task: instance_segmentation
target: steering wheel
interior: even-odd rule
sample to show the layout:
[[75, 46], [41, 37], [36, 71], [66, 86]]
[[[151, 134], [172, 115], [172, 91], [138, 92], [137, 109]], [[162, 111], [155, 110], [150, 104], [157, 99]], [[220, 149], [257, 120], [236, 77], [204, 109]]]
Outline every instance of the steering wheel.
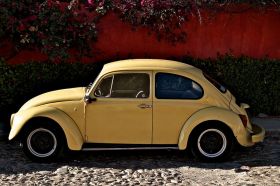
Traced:
[[100, 89], [98, 89], [94, 92], [95, 96], [99, 97], [103, 96], [103, 94]]
[[143, 90], [140, 90], [136, 95], [135, 97], [138, 98], [144, 98], [145, 96], [145, 94]]

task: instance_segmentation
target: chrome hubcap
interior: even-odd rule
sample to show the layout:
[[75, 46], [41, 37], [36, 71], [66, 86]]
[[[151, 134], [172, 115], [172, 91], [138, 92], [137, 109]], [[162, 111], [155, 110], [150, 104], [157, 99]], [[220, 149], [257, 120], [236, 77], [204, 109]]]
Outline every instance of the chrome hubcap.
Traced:
[[56, 149], [57, 145], [57, 140], [55, 136], [50, 130], [42, 128], [39, 128], [34, 130], [28, 135], [27, 140], [27, 146], [30, 152], [35, 156], [43, 158], [43, 157], [47, 157], [53, 154]]
[[210, 158], [214, 158], [220, 156], [226, 149], [227, 145], [227, 141], [226, 137], [224, 133], [217, 129], [207, 129], [200, 134], [198, 139], [197, 144], [199, 152], [205, 156]]

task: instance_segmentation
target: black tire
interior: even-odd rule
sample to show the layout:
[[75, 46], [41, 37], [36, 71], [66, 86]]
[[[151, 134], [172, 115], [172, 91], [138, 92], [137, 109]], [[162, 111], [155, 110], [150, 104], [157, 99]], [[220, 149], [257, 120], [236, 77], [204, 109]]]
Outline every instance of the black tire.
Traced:
[[197, 127], [192, 133], [190, 138], [191, 152], [194, 156], [200, 160], [208, 162], [217, 162], [226, 160], [232, 151], [234, 144], [233, 136], [231, 130], [222, 124], [212, 123], [208, 123]]
[[56, 123], [48, 120], [36, 120], [36, 121], [32, 123], [29, 127], [24, 130], [22, 136], [21, 141], [24, 153], [29, 158], [33, 161], [38, 162], [51, 162], [55, 161], [60, 157], [62, 156], [64, 150], [65, 144], [64, 135], [60, 128], [58, 127]]

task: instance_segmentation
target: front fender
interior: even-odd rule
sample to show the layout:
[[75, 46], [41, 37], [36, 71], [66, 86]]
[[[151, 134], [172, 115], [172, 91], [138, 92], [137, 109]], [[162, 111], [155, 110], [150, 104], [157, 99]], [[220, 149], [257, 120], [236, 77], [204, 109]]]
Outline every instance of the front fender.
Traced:
[[35, 107], [25, 110], [19, 112], [12, 116], [11, 123], [11, 130], [9, 136], [9, 140], [13, 139], [20, 131], [27, 122], [31, 119], [37, 117], [44, 117], [49, 118], [55, 121], [60, 125], [64, 132], [66, 137], [67, 142], [69, 149], [74, 150], [81, 150], [83, 143], [83, 138], [81, 134], [79, 129], [76, 124], [67, 114], [60, 110], [56, 108], [44, 106], [39, 106], [41, 107]]
[[249, 141], [250, 136], [248, 132], [244, 127], [238, 115], [232, 111], [223, 108], [215, 107], [209, 107], [198, 111], [191, 116], [185, 123], [180, 133], [178, 144], [180, 150], [182, 150], [186, 149], [188, 143], [189, 137], [194, 128], [200, 124], [207, 121], [219, 121], [227, 125], [232, 131], [237, 140], [241, 145], [246, 146], [250, 146], [252, 145]]

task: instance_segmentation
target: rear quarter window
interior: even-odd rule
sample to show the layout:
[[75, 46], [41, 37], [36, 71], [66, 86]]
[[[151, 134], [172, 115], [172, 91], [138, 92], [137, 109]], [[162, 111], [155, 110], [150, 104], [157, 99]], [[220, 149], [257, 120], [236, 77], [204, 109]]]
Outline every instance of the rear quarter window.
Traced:
[[219, 83], [219, 82], [212, 78], [208, 75], [205, 73], [203, 73], [204, 77], [213, 85], [221, 92], [224, 93], [227, 91], [226, 87]]
[[161, 99], [198, 99], [202, 97], [203, 95], [203, 90], [202, 88], [199, 84], [192, 80], [186, 77], [178, 75], [166, 73], [157, 73], [156, 76], [156, 91], [155, 89], [156, 98]]

